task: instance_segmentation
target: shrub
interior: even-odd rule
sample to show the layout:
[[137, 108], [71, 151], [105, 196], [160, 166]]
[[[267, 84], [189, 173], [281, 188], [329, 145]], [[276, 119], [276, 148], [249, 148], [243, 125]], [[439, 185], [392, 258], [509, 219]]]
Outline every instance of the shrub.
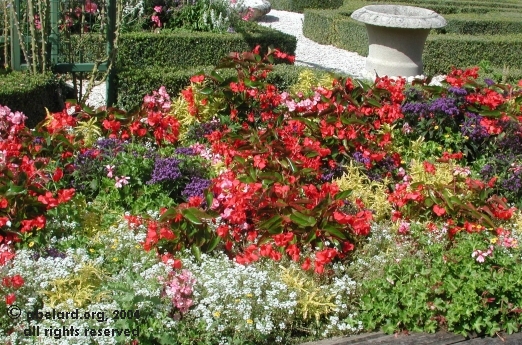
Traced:
[[342, 0], [287, 0], [273, 0], [269, 3], [271, 3], [273, 9], [294, 12], [298, 12], [302, 13], [306, 8], [315, 9], [326, 9], [337, 8], [344, 4]]
[[361, 289], [363, 317], [365, 328], [371, 330], [381, 327], [386, 333], [392, 333], [400, 330], [434, 332], [442, 326], [452, 332], [467, 336], [471, 333], [493, 336], [502, 329], [511, 334], [519, 330], [521, 320], [519, 312], [521, 297], [519, 293], [517, 277], [521, 276], [519, 250], [512, 243], [513, 239], [508, 232], [497, 233], [496, 236], [488, 233], [458, 234], [450, 247], [436, 235], [447, 230], [438, 228], [426, 233], [424, 225], [412, 223], [407, 234], [397, 236], [399, 241], [406, 243], [416, 252], [396, 260], [391, 259], [385, 268], [382, 276], [365, 281]]
[[64, 107], [63, 85], [51, 72], [38, 75], [33, 75], [29, 73], [14, 71], [0, 76], [0, 104], [4, 105], [21, 112], [27, 116], [26, 125], [32, 128], [38, 123], [44, 119], [46, 114], [45, 107], [50, 111], [60, 111]]

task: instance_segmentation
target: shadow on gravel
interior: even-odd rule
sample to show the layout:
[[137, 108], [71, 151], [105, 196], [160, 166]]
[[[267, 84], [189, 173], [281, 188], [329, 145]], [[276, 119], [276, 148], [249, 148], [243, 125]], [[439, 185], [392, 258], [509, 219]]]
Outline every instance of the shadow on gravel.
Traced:
[[258, 22], [269, 23], [279, 22], [279, 18], [271, 15], [266, 15], [264, 16], [258, 20]]

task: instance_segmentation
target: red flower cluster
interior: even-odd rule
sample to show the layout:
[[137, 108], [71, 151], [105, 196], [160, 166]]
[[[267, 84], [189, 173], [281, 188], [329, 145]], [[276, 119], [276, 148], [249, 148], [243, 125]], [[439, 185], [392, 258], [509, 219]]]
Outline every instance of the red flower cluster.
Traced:
[[[2, 285], [4, 288], [9, 290], [14, 289], [18, 289], [24, 285], [24, 280], [21, 276], [17, 274], [17, 275], [10, 277], [6, 277], [2, 278]], [[16, 296], [14, 292], [12, 292], [5, 295], [5, 303], [8, 305], [12, 305], [16, 300]]]
[[461, 87], [470, 81], [478, 79], [478, 73], [479, 67], [475, 67], [463, 71], [463, 70], [452, 68], [452, 71], [447, 75], [446, 80], [451, 86], [456, 87]]

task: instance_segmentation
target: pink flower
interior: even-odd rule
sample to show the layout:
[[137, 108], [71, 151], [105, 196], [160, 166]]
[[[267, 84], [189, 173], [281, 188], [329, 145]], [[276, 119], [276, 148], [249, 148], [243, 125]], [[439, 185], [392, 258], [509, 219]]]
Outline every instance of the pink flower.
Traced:
[[253, 8], [249, 7], [248, 10], [248, 12], [243, 16], [242, 17], [243, 20], [248, 21], [253, 17], [254, 12]]
[[234, 210], [230, 208], [226, 208], [222, 214], [221, 215], [222, 218], [227, 219], [230, 217], [233, 211]]
[[97, 4], [93, 3], [88, 0], [87, 0], [85, 6], [85, 11], [88, 13], [94, 13], [96, 12], [98, 8]]
[[161, 22], [158, 16], [154, 15], [152, 17], [151, 15], [151, 20], [155, 23], [157, 27], [161, 27]]
[[475, 250], [471, 255], [474, 259], [476, 256], [476, 261], [480, 263], [483, 263], [485, 260], [485, 258], [492, 255], [494, 247], [492, 246], [490, 246], [487, 251]]
[[476, 261], [480, 263], [483, 263], [485, 260], [486, 255], [487, 257], [487, 253], [480, 250], [474, 250], [471, 256], [474, 257], [476, 257]]
[[18, 111], [14, 112], [16, 113], [11, 113], [10, 120], [14, 125], [18, 125], [23, 123], [27, 118], [24, 114]]
[[162, 12], [162, 6], [155, 6], [154, 9], [155, 12], [160, 13]]
[[403, 221], [402, 221], [399, 227], [398, 232], [401, 234], [405, 234], [409, 233], [410, 227], [410, 223]]
[[120, 178], [116, 178], [116, 182], [115, 184], [116, 188], [120, 188], [124, 185], [127, 185], [129, 183], [130, 177], [126, 177], [122, 176]]
[[186, 313], [193, 304], [193, 300], [189, 297], [193, 292], [193, 286], [196, 281], [190, 272], [184, 269], [181, 274], [174, 274], [169, 282], [166, 283], [165, 292], [168, 297], [171, 298], [173, 305], [182, 313]]
[[108, 171], [107, 176], [107, 177], [112, 178], [113, 176], [113, 169], [116, 167], [113, 165], [107, 165], [105, 166]]
[[41, 30], [41, 23], [38, 15], [34, 15], [34, 21], [35, 27], [37, 30]]

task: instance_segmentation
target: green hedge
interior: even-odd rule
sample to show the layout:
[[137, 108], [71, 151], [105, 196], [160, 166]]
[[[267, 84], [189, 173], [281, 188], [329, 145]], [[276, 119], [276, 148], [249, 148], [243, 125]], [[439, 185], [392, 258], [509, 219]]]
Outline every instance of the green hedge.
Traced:
[[[222, 57], [233, 51], [247, 51], [253, 49], [257, 44], [262, 46], [262, 52], [267, 52], [267, 47], [272, 46], [290, 54], [295, 54], [297, 42], [295, 37], [270, 28], [261, 26], [256, 23], [242, 22], [235, 33], [219, 33], [176, 31], [169, 31], [165, 30], [159, 33], [146, 32], [126, 33], [120, 35], [118, 46], [118, 52], [117, 67], [124, 69], [134, 67], [139, 68], [156, 64], [162, 66], [174, 66], [185, 67], [217, 64]], [[63, 50], [69, 61], [80, 62], [89, 62], [106, 58], [106, 47], [104, 39], [101, 35], [89, 34], [81, 36], [73, 35], [70, 41], [64, 43]]]
[[501, 68], [505, 66], [514, 69], [522, 69], [522, 34], [512, 35], [483, 35], [485, 36], [448, 34], [442, 35], [433, 34], [429, 36], [424, 49], [423, 60], [425, 72], [429, 74], [433, 74], [447, 72], [452, 66], [465, 67], [477, 65], [482, 61], [488, 61], [494, 67]]
[[45, 108], [52, 112], [58, 111], [62, 110], [64, 105], [63, 90], [63, 86], [51, 72], [40, 75], [33, 75], [27, 72], [16, 72], [16, 71], [0, 76], [0, 105], [7, 106], [14, 111], [21, 111], [27, 116], [26, 125], [33, 129], [38, 123], [44, 119], [46, 115]]
[[449, 33], [469, 35], [498, 35], [522, 33], [522, 13], [520, 12], [503, 13], [499, 12], [490, 12], [478, 16], [475, 14], [455, 14], [445, 15], [444, 17], [447, 21], [447, 25], [443, 28], [437, 30], [437, 32], [444, 33]]
[[346, 13], [350, 14], [354, 11], [367, 5], [388, 3], [400, 5], [415, 6], [432, 10], [442, 15], [453, 14], [467, 13], [484, 14], [493, 11], [510, 11], [510, 8], [506, 8], [502, 6], [492, 7], [492, 4], [482, 4], [478, 3], [476, 4], [456, 2], [456, 1], [451, 2], [437, 1], [427, 1], [417, 0], [409, 1], [399, 0], [401, 1], [375, 0], [366, 1], [364, 0], [354, 0], [352, 1], [345, 1], [344, 5], [339, 8], [339, 13]]
[[[122, 71], [117, 75], [118, 99], [117, 106], [123, 109], [129, 110], [134, 107], [141, 105], [144, 96], [164, 85], [171, 96], [174, 97], [184, 88], [188, 85], [190, 77], [202, 72], [207, 73], [211, 72], [214, 66], [203, 66], [181, 69], [170, 66], [154, 66], [134, 71]], [[275, 65], [273, 71], [268, 74], [267, 80], [281, 89], [286, 89], [297, 81], [299, 73], [307, 67], [288, 65]], [[233, 76], [236, 72], [231, 69], [221, 69], [220, 73], [225, 76]]]
[[240, 29], [235, 33], [220, 34], [200, 32], [171, 32], [173, 33], [163, 32], [159, 34], [149, 33], [131, 33], [122, 35], [120, 39], [117, 65], [118, 69], [141, 68], [154, 65], [163, 66], [172, 66], [185, 67], [217, 64], [221, 58], [235, 51], [239, 52], [252, 50], [257, 45], [261, 45], [262, 53], [266, 52], [268, 47], [272, 46], [290, 54], [295, 55], [297, 41], [295, 37], [254, 23], [245, 23], [245, 27]]
[[107, 57], [107, 46], [105, 36], [101, 34], [91, 33], [80, 35], [71, 35], [69, 39], [64, 39], [61, 43], [61, 48], [62, 54], [59, 55], [59, 62], [72, 62], [76, 63], [87, 62], [93, 62], [99, 60], [105, 60]]
[[315, 9], [333, 9], [338, 8], [343, 5], [343, 0], [270, 0], [271, 7], [276, 10], [281, 10], [286, 11], [297, 12], [302, 13], [306, 8]]
[[[473, 7], [479, 7], [489, 9], [489, 11], [499, 11], [499, 8], [510, 9], [522, 9], [522, 3], [519, 1], [505, 1], [483, 0], [471, 1], [473, 0], [410, 0], [406, 1], [402, 0], [369, 0], [366, 2], [379, 3], [385, 2], [388, 3], [406, 3], [411, 6], [425, 7], [431, 5], [438, 6], [459, 7], [466, 9], [461, 12], [474, 12]], [[346, 0], [345, 4], [352, 2], [351, 0]], [[354, 0], [359, 1], [361, 0]]]
[[332, 45], [365, 56], [368, 54], [368, 41], [365, 24], [361, 23], [350, 18], [348, 13], [344, 12], [340, 13], [335, 10], [306, 10], [304, 13], [304, 19], [303, 32], [304, 36], [318, 43], [326, 45]]

